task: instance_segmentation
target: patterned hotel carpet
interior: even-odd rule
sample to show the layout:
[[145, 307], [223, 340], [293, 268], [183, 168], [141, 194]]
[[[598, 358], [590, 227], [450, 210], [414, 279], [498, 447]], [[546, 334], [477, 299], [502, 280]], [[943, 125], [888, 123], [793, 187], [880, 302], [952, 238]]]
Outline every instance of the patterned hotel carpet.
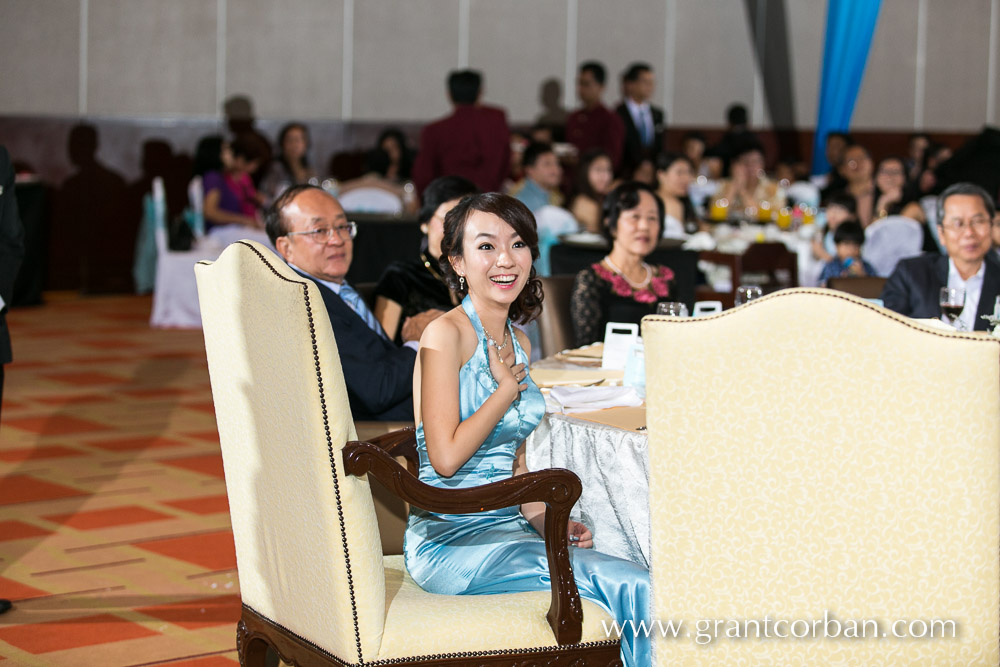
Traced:
[[34, 309], [15, 310], [9, 317], [17, 360], [7, 367], [0, 433], [0, 597], [15, 600], [15, 609], [0, 617], [0, 665], [115, 666], [164, 664], [203, 667], [231, 665], [236, 661], [234, 625], [239, 615], [239, 592], [222, 467], [201, 332], [148, 329], [150, 299], [140, 296], [64, 300]]

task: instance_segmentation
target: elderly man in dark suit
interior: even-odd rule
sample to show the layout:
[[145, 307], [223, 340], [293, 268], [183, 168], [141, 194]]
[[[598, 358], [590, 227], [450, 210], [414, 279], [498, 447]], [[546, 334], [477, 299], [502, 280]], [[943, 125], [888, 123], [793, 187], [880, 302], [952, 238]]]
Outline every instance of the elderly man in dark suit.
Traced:
[[510, 135], [505, 110], [481, 104], [482, 77], [477, 71], [461, 70], [450, 73], [448, 80], [449, 97], [454, 107], [452, 114], [426, 126], [421, 133], [420, 148], [412, 170], [414, 183], [421, 193], [431, 181], [441, 176], [457, 175], [472, 181], [482, 192], [499, 191], [508, 174], [510, 158]]
[[[2, 402], [4, 376], [4, 365], [12, 360], [10, 336], [6, 321], [6, 311], [13, 297], [14, 284], [24, 253], [24, 232], [18, 213], [14, 185], [14, 173], [9, 155], [5, 147], [0, 146], [0, 406]], [[0, 613], [4, 613], [11, 608], [10, 600], [0, 599]]]
[[965, 294], [965, 306], [957, 322], [966, 330], [986, 330], [988, 324], [980, 316], [993, 312], [996, 298], [1000, 293], [1000, 262], [991, 251], [991, 227], [996, 207], [990, 195], [980, 186], [969, 183], [958, 183], [947, 188], [938, 199], [938, 232], [948, 255], [928, 254], [900, 261], [883, 289], [882, 300], [887, 308], [914, 318], [940, 318], [942, 314], [939, 301], [941, 287], [961, 288]]
[[338, 201], [318, 186], [296, 185], [286, 190], [274, 203], [266, 214], [266, 230], [275, 247], [291, 268], [317, 285], [330, 319], [336, 339], [353, 417], [358, 420], [413, 421], [412, 378], [418, 341], [423, 329], [441, 311], [434, 311], [409, 318], [403, 323], [402, 334], [404, 346], [400, 347], [387, 337], [374, 315], [357, 292], [345, 279], [353, 257], [353, 239], [357, 231], [356, 224], [349, 221]]
[[623, 122], [625, 130], [622, 169], [628, 175], [647, 157], [655, 163], [655, 158], [663, 149], [663, 140], [665, 128], [665, 114], [661, 109], [650, 104], [655, 88], [655, 78], [651, 67], [644, 63], [632, 63], [623, 75], [623, 87], [624, 99], [616, 109]]

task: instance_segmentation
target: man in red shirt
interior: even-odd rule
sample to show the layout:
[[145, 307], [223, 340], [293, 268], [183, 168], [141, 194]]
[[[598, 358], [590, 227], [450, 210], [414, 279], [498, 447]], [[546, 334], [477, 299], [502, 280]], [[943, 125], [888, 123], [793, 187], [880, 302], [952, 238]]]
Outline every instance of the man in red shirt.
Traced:
[[603, 96], [606, 73], [604, 66], [597, 61], [587, 61], [580, 66], [577, 81], [577, 94], [583, 106], [568, 116], [566, 127], [566, 137], [568, 142], [574, 145], [581, 156], [594, 149], [599, 149], [607, 153], [616, 169], [620, 166], [625, 132], [622, 118], [603, 105]]
[[471, 70], [453, 71], [448, 78], [449, 95], [454, 108], [452, 114], [425, 127], [421, 133], [420, 149], [412, 170], [413, 181], [420, 192], [433, 180], [441, 176], [456, 175], [472, 181], [482, 192], [499, 191], [508, 173], [510, 154], [510, 136], [504, 109], [479, 104], [483, 79], [478, 72]]

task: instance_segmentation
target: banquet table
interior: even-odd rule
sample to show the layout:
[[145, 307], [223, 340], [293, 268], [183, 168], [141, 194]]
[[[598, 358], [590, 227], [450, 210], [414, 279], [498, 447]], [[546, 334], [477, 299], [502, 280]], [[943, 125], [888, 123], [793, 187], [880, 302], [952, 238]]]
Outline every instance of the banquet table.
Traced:
[[593, 532], [595, 550], [635, 562], [646, 567], [650, 565], [650, 520], [648, 500], [649, 461], [647, 452], [648, 438], [644, 430], [637, 430], [636, 424], [645, 426], [645, 408], [613, 408], [605, 410], [567, 415], [556, 413], [547, 414], [526, 441], [526, 456], [528, 468], [532, 470], [555, 467], [569, 469], [581, 478], [583, 493], [571, 512], [571, 518], [583, 523]]

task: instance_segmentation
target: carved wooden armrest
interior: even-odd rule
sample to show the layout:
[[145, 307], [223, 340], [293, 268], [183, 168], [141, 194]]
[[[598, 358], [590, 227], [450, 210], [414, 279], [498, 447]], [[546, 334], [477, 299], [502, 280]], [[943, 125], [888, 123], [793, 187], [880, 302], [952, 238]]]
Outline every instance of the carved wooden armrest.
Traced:
[[569, 558], [568, 535], [569, 512], [582, 492], [581, 482], [574, 472], [562, 469], [551, 469], [526, 473], [500, 481], [476, 487], [456, 489], [442, 489], [423, 483], [397, 463], [391, 454], [376, 444], [356, 441], [347, 443], [344, 450], [345, 469], [350, 474], [358, 476], [369, 474], [394, 493], [414, 506], [436, 513], [463, 514], [500, 509], [530, 502], [544, 502], [547, 507], [545, 515], [544, 538], [551, 582], [551, 602], [547, 617], [558, 645], [577, 644], [581, 640], [583, 613]]
[[407, 427], [372, 438], [367, 442], [380, 448], [393, 457], [402, 456], [407, 462], [407, 469], [415, 478], [418, 474], [419, 462], [416, 445], [415, 427]]

